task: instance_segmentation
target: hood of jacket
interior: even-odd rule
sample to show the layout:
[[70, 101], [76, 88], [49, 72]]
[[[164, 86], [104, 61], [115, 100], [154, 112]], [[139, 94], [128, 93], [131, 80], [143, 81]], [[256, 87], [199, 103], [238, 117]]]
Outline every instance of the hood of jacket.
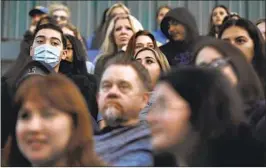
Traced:
[[187, 35], [185, 39], [185, 40], [187, 43], [192, 42], [199, 36], [198, 28], [194, 17], [188, 10], [188, 9], [182, 7], [178, 7], [173, 9], [168, 12], [162, 21], [160, 26], [162, 31], [164, 34], [170, 41], [174, 41], [171, 37], [168, 32], [169, 24], [169, 20], [174, 19], [176, 20], [185, 26]]

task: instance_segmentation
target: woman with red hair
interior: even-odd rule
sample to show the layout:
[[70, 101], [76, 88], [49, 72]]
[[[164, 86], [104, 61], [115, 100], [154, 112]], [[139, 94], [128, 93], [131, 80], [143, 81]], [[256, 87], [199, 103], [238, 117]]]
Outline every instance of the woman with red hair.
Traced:
[[55, 166], [102, 166], [103, 164], [93, 150], [94, 148], [91, 120], [87, 107], [86, 102], [76, 85], [65, 77], [59, 74], [50, 74], [52, 75], [44, 76], [36, 75], [26, 78], [19, 87], [14, 100], [14, 111], [16, 114], [14, 119], [15, 123], [13, 126], [11, 135], [4, 149], [4, 166], [46, 166], [50, 167]]

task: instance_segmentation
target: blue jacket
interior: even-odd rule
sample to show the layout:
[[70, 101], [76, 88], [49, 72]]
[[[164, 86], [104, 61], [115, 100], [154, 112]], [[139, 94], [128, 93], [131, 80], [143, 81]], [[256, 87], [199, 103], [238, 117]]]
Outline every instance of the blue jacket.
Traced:
[[95, 141], [95, 150], [98, 155], [108, 164], [112, 166], [153, 166], [153, 158], [151, 142], [150, 143], [151, 134], [150, 130], [147, 124], [143, 123], [139, 123], [138, 125], [134, 126], [121, 126], [113, 128], [111, 127], [107, 127], [102, 130], [100, 134], [96, 135], [94, 139]]
[[168, 39], [163, 33], [161, 30], [158, 30], [151, 33], [154, 35], [154, 36], [156, 40], [157, 41], [162, 44], [162, 45], [167, 43]]

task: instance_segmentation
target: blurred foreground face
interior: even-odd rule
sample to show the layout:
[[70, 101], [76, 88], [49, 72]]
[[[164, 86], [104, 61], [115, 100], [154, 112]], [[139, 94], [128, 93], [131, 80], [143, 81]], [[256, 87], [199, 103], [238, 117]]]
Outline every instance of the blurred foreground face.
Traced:
[[198, 66], [221, 69], [222, 72], [233, 85], [237, 85], [237, 77], [233, 70], [231, 66], [226, 59], [224, 59], [222, 55], [215, 49], [211, 47], [205, 47], [199, 51], [196, 57], [196, 59], [195, 64]]
[[212, 20], [213, 24], [217, 26], [222, 24], [225, 17], [228, 15], [225, 9], [221, 7], [218, 7], [213, 11], [212, 16]]
[[157, 22], [159, 26], [161, 23], [161, 22], [165, 16], [170, 10], [171, 9], [166, 8], [162, 8], [159, 12], [157, 18]]
[[257, 25], [257, 26], [261, 33], [264, 39], [265, 42], [266, 39], [266, 30], [265, 32], [266, 23], [264, 22], [261, 23]]
[[149, 47], [153, 49], [154, 49], [154, 45], [152, 40], [149, 36], [143, 35], [141, 35], [137, 37], [136, 42], [135, 49], [134, 53], [136, 53], [141, 49], [145, 47]]
[[232, 26], [228, 28], [223, 32], [223, 33], [221, 37], [222, 40], [225, 40], [229, 42], [233, 45], [241, 50], [244, 54], [245, 55], [248, 62], [251, 63], [253, 59], [254, 55], [254, 43], [252, 39], [249, 35], [247, 31], [245, 29], [238, 26]]
[[162, 82], [164, 83], [159, 83], [156, 87], [155, 98], [155, 102], [152, 106], [152, 109], [150, 113], [148, 113], [148, 117], [147, 119], [151, 127], [152, 135], [152, 142], [153, 148], [157, 151], [173, 150], [175, 146], [181, 143], [189, 129], [189, 120], [191, 113], [190, 108], [187, 102], [177, 93], [174, 90], [168, 83]]
[[18, 146], [22, 154], [30, 161], [33, 166], [40, 166], [55, 165], [57, 161], [62, 161], [66, 157], [65, 152], [67, 148], [68, 143], [72, 133], [72, 129], [73, 125], [71, 116], [65, 112], [55, 109], [44, 103], [40, 104], [33, 101], [26, 101], [22, 106], [19, 112], [16, 127], [16, 135]]
[[114, 36], [115, 42], [118, 48], [120, 49], [128, 44], [129, 41], [133, 34], [132, 26], [131, 25], [128, 19], [120, 19], [116, 21], [114, 29]]
[[152, 86], [156, 86], [155, 85], [160, 75], [161, 70], [160, 67], [160, 66], [156, 58], [156, 57], [152, 51], [148, 50], [144, 50], [142, 51], [136, 55], [135, 59], [141, 63], [148, 71], [152, 81]]
[[57, 10], [53, 12], [52, 17], [57, 21], [57, 25], [58, 24], [62, 27], [66, 25], [68, 23], [69, 17], [66, 11], [64, 10]]
[[108, 67], [103, 74], [100, 84], [99, 89], [98, 102], [99, 110], [102, 114], [103, 117], [109, 126], [116, 126], [122, 123], [128, 123], [132, 119], [138, 120], [139, 113], [141, 109], [147, 104], [143, 99], [143, 87], [137, 74], [133, 68], [129, 66], [117, 65], [113, 65]]

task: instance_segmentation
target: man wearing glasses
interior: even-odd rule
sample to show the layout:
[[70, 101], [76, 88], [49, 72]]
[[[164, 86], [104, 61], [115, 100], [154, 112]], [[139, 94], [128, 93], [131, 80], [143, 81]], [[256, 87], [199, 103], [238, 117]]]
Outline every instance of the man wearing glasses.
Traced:
[[49, 15], [54, 18], [57, 22], [57, 23], [62, 29], [70, 20], [70, 11], [68, 7], [62, 4], [55, 3], [57, 4], [51, 4], [49, 7]]

